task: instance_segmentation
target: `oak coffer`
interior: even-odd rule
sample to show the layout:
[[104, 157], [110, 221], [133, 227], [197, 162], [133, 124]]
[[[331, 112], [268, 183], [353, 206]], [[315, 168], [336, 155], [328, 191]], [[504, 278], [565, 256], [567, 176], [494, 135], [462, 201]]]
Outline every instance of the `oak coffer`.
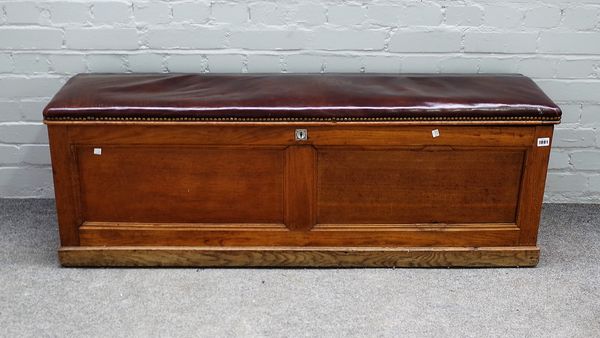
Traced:
[[60, 262], [65, 266], [310, 266], [326, 267], [535, 266], [540, 255], [536, 242], [553, 127], [560, 120], [561, 110], [527, 77], [511, 74], [489, 75], [375, 75], [363, 74], [341, 75], [84, 74], [71, 78], [43, 111], [49, 134], [60, 232]]

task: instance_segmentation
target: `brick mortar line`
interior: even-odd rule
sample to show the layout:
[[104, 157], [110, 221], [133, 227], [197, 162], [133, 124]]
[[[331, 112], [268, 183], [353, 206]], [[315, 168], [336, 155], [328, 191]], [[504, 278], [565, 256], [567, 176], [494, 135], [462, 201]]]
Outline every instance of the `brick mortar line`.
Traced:
[[175, 55], [180, 54], [212, 54], [216, 55], [233, 54], [290, 55], [305, 55], [344, 54], [350, 56], [438, 56], [442, 55], [453, 56], [481, 57], [486, 56], [491, 57], [495, 56], [503, 58], [517, 57], [528, 58], [540, 57], [541, 58], [574, 58], [573, 62], [582, 59], [593, 58], [597, 61], [600, 57], [600, 53], [575, 53], [553, 52], [499, 52], [495, 51], [489, 52], [462, 51], [446, 52], [401, 52], [385, 51], [384, 48], [378, 49], [325, 49], [303, 48], [275, 49], [250, 49], [225, 47], [211, 48], [194, 47], [186, 48], [167, 48], [163, 49], [151, 48], [119, 49], [89, 48], [65, 48], [49, 49], [19, 48], [1, 49], [0, 45], [0, 54], [13, 54], [17, 55], [24, 54], [57, 55], [129, 54], [133, 55], [138, 54], [146, 54], [150, 53], [157, 54]]
[[[36, 72], [32, 73], [20, 72], [0, 72], [0, 79], [48, 79], [69, 78], [79, 73], [68, 73], [57, 71], [47, 71], [45, 72]], [[599, 76], [582, 79], [582, 78], [559, 77], [547, 78], [543, 78], [529, 77], [535, 81], [548, 81], [567, 82], [590, 83], [595, 83], [600, 82], [600, 74]], [[367, 69], [363, 69], [356, 72], [328, 72], [326, 68], [323, 73], [334, 74], [332, 73], [353, 74], [357, 73], [366, 74], [387, 74], [396, 75], [407, 74], [420, 74], [417, 72], [393, 72], [387, 73], [375, 72], [371, 72]], [[492, 72], [463, 72], [445, 71], [443, 72], [431, 73], [438, 75], [461, 74], [497, 74]], [[279, 64], [281, 71], [277, 72], [265, 72], [271, 74], [300, 74], [305, 72], [291, 72], [283, 67], [283, 63], [279, 59]], [[131, 71], [131, 67], [123, 62], [126, 72], [118, 71], [109, 72], [103, 71], [100, 73], [121, 73], [126, 74], [147, 73], [149, 72], [137, 72]], [[196, 73], [209, 74], [224, 74], [218, 71], [213, 72], [209, 71], [210, 65], [204, 70]], [[154, 72], [148, 73], [155, 73], [166, 74], [179, 72], [168, 72], [161, 68]], [[254, 72], [248, 71], [243, 73], [253, 74], [266, 73], [264, 72]], [[58, 77], [44, 76], [40, 76], [43, 74], [55, 75]], [[306, 72], [313, 74], [320, 74], [317, 72]], [[521, 74], [517, 72], [505, 74]], [[576, 102], [586, 102], [581, 100], [576, 100]], [[37, 96], [30, 96], [33, 98], [37, 98]], [[240, 63], [240, 68], [243, 63]], [[0, 92], [0, 98], [2, 97]], [[166, 66], [168, 67], [168, 62]]]

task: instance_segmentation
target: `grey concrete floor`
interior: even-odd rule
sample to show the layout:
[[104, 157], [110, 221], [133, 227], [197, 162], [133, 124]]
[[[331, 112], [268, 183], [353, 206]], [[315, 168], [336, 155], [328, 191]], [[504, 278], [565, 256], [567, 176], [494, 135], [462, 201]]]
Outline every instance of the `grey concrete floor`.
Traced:
[[344, 336], [392, 337], [397, 336], [524, 337], [600, 337], [600, 205], [544, 205], [540, 235], [541, 261], [537, 268], [509, 269], [76, 269], [59, 267], [56, 252], [58, 246], [56, 217], [53, 200], [0, 200], [0, 337], [43, 336], [107, 337], [156, 336], [214, 336], [337, 337]]

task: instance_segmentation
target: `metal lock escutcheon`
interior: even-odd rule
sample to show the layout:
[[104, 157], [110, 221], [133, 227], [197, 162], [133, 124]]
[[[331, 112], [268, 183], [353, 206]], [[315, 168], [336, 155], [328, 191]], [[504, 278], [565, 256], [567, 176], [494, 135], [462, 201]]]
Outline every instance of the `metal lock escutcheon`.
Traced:
[[305, 141], [309, 138], [308, 137], [307, 129], [296, 129], [295, 132], [295, 140], [298, 141]]

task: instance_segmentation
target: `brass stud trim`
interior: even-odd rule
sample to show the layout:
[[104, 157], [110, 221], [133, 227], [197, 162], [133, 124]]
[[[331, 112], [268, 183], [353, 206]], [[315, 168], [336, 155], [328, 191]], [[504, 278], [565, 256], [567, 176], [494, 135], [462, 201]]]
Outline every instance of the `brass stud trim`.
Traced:
[[230, 122], [308, 122], [317, 121], [321, 122], [374, 121], [510, 121], [514, 120], [521, 121], [560, 121], [561, 117], [517, 116], [492, 116], [494, 117], [481, 116], [465, 117], [467, 116], [447, 117], [324, 117], [310, 117], [304, 118], [282, 117], [255, 118], [251, 117], [107, 117], [85, 116], [83, 117], [46, 117], [45, 120], [50, 121], [207, 121]]

